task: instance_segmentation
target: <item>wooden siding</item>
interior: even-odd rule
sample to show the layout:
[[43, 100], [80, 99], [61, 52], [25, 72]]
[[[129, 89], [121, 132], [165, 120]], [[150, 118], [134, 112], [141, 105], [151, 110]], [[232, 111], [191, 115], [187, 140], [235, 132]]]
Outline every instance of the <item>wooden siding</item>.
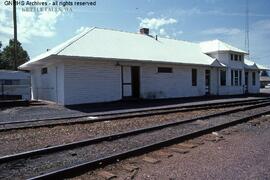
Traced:
[[119, 100], [122, 98], [121, 89], [121, 83], [120, 66], [116, 66], [114, 62], [94, 62], [74, 60], [74, 61], [64, 64], [64, 90], [65, 88], [64, 95], [65, 101], [64, 101], [66, 105], [71, 104], [89, 103], [100, 102], [105, 102]]

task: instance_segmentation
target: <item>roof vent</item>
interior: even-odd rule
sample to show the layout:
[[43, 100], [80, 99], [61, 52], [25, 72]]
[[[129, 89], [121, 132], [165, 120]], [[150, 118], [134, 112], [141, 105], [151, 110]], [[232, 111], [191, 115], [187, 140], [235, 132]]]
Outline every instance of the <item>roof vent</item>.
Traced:
[[140, 30], [140, 34], [150, 35], [149, 34], [149, 28], [141, 28]]

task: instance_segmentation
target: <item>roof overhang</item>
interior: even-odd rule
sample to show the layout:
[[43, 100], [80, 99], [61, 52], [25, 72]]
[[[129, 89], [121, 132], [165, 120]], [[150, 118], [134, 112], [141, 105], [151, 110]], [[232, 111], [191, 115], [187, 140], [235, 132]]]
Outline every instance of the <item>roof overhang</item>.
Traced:
[[227, 66], [221, 63], [216, 59], [211, 63], [207, 64], [186, 63], [183, 63], [175, 61], [164, 61], [148, 60], [128, 59], [109, 58], [99, 57], [91, 57], [75, 56], [55, 55], [55, 54], [44, 58], [36, 61], [30, 61], [20, 66], [19, 65], [19, 69], [24, 70], [29, 70], [34, 69], [40, 67], [48, 66], [50, 64], [54, 64], [59, 62], [63, 62], [65, 60], [94, 60], [105, 61], [109, 62], [110, 61], [119, 62], [123, 62], [142, 63], [150, 63], [169, 64], [178, 65], [193, 66], [220, 67], [225, 67]]
[[216, 53], [236, 53], [240, 54], [249, 55], [249, 53], [245, 52], [234, 51], [230, 50], [215, 50], [217, 51], [212, 51], [202, 52], [207, 54]]

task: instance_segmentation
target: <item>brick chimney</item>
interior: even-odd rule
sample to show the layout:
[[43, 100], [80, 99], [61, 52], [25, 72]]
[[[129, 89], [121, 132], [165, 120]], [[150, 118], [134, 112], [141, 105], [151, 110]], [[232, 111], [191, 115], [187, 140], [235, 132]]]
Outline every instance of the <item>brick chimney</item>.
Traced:
[[140, 30], [140, 34], [149, 35], [149, 28], [141, 28]]

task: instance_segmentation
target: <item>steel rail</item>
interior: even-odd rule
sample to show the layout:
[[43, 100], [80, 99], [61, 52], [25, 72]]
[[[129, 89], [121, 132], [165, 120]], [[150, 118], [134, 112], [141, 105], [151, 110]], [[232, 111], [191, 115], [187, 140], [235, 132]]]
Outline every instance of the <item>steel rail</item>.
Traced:
[[[111, 120], [119, 120], [127, 118], [143, 117], [157, 115], [167, 114], [181, 112], [185, 112], [199, 110], [230, 107], [236, 106], [243, 105], [257, 104], [262, 102], [266, 102], [270, 100], [270, 98], [265, 98], [263, 99], [250, 100], [240, 101], [230, 102], [216, 103], [212, 103], [200, 105], [196, 105], [184, 106], [177, 108], [178, 107], [161, 108], [152, 110], [142, 110], [134, 112], [116, 113], [115, 113], [111, 115], [98, 116], [96, 117], [98, 118], [89, 120], [90, 119], [83, 119], [75, 121], [56, 122], [58, 120], [73, 119], [77, 119], [89, 117], [89, 115], [85, 116], [85, 115], [78, 118], [79, 117], [71, 117], [48, 119], [37, 120], [21, 121], [8, 122], [4, 123], [0, 123], [0, 132], [5, 131], [24, 129], [32, 128], [49, 127], [63, 125], [83, 124], [90, 123], [99, 122]], [[47, 122], [44, 124], [37, 124], [40, 123], [44, 123], [42, 122]], [[26, 124], [28, 123], [35, 123], [33, 124]], [[10, 126], [11, 124], [11, 127], [4, 127], [6, 126]], [[1, 126], [5, 126], [3, 127], [1, 129]], [[52, 121], [54, 122], [49, 122]]]
[[55, 179], [60, 179], [74, 177], [90, 170], [93, 170], [104, 166], [127, 158], [136, 156], [144, 154], [161, 148], [193, 138], [209, 133], [223, 129], [244, 122], [270, 113], [270, 110], [263, 112], [254, 114], [249, 116], [225, 123], [202, 129], [184, 134], [184, 135], [174, 137], [164, 141], [161, 141], [132, 149], [130, 150], [115, 154], [91, 161], [79, 164], [69, 167], [61, 169], [44, 174], [34, 177], [33, 177], [28, 180], [32, 180]]
[[165, 128], [193, 122], [197, 120], [203, 120], [216, 117], [230, 114], [242, 111], [245, 111], [265, 106], [270, 105], [270, 102], [263, 102], [263, 103], [246, 107], [242, 107], [237, 109], [227, 111], [199, 117], [190, 119], [167, 123], [162, 124], [144, 128], [140, 128], [135, 130], [117, 133], [109, 135], [105, 135], [100, 137], [92, 138], [74, 142], [66, 144], [53, 146], [51, 147], [43, 148], [35, 150], [23, 152], [11, 155], [7, 155], [2, 157], [0, 157], [0, 163], [4, 163], [20, 159], [24, 159], [29, 158], [33, 156], [40, 155], [44, 155], [60, 151], [73, 149], [75, 148], [87, 146], [93, 144], [99, 143], [103, 141], [110, 141], [130, 136], [152, 131], [159, 130]]

